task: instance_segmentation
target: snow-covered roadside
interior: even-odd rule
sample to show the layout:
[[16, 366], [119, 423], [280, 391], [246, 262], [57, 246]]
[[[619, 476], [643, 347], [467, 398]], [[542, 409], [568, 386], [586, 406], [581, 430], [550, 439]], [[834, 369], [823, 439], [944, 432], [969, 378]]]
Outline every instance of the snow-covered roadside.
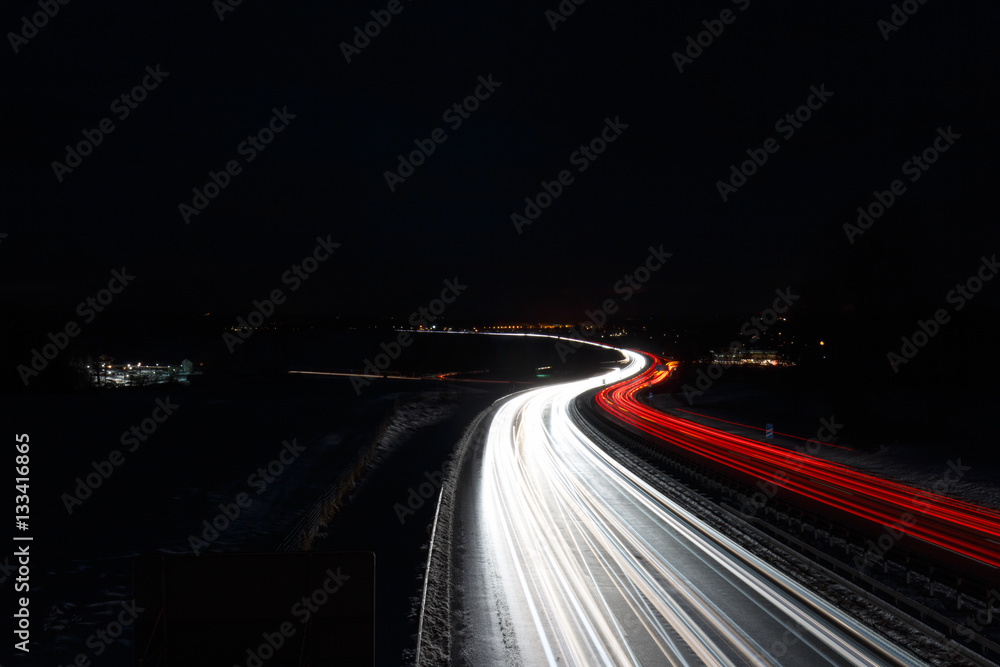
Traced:
[[[956, 456], [952, 448], [944, 443], [938, 452], [899, 443], [887, 443], [872, 451], [850, 448], [851, 442], [834, 441], [838, 446], [809, 446], [808, 453], [819, 458], [851, 467], [863, 472], [928, 491], [940, 493], [1000, 511], [1000, 468], [996, 463], [967, 456]], [[727, 417], [702, 407], [694, 411], [667, 394], [654, 395], [650, 405], [660, 411], [723, 431], [757, 440], [763, 440], [763, 431], [720, 420]], [[791, 449], [805, 445], [804, 441], [775, 435], [769, 443]], [[817, 422], [813, 432], [794, 434], [802, 438], [818, 438], [826, 433], [823, 422]], [[984, 442], [979, 445], [984, 451], [996, 444]], [[965, 447], [963, 451], [975, 451], [977, 447]]]
[[456, 401], [443, 399], [440, 392], [428, 392], [398, 399], [384, 427], [369, 446], [359, 451], [350, 468], [344, 471], [303, 516], [279, 547], [279, 550], [309, 549], [314, 541], [326, 536], [325, 529], [340, 508], [351, 502], [352, 498], [363, 489], [371, 474], [388, 461], [394, 449], [418, 430], [440, 423], [455, 413], [458, 406]]
[[951, 455], [945, 447], [938, 453], [931, 453], [897, 444], [886, 444], [876, 452], [852, 451], [825, 448], [817, 455], [822, 458], [856, 468], [865, 472], [925, 490], [941, 493], [1000, 511], [1000, 469], [991, 463], [979, 462], [972, 458]]
[[461, 564], [454, 557], [456, 549], [460, 549], [458, 520], [459, 504], [459, 479], [466, 473], [484, 444], [488, 425], [495, 411], [495, 406], [483, 411], [470, 423], [445, 467], [436, 513], [428, 548], [428, 562], [423, 578], [423, 592], [420, 598], [415, 598], [412, 613], [420, 616], [417, 645], [412, 661], [415, 665], [441, 665], [454, 663], [453, 648], [453, 626], [457, 611], [453, 607], [453, 591]]
[[[239, 492], [248, 493], [253, 503], [240, 509], [240, 516], [215, 533], [203, 553], [270, 550], [305, 511], [326, 491], [337, 473], [336, 462], [348, 460], [373, 427], [332, 419], [327, 431], [296, 441], [303, 451], [264, 487], [251, 485], [244, 474], [225, 479], [208, 488], [185, 475], [162, 473], [170, 482], [165, 495], [146, 498], [122, 508], [118, 521], [130, 520], [128, 529], [112, 533], [116, 541], [105, 544], [104, 553], [75, 558], [73, 548], [61, 559], [47, 564], [32, 592], [56, 591], [54, 605], [39, 605], [38, 644], [31, 648], [39, 664], [71, 664], [80, 656], [104, 664], [124, 667], [132, 663], [131, 625], [109, 645], [98, 638], [133, 600], [131, 559], [141, 554], [191, 554], [190, 536], [202, 537], [202, 518], [211, 523], [220, 503], [231, 505]], [[400, 400], [396, 413], [386, 424], [367, 473], [384, 464], [394, 449], [418, 430], [439, 423], [453, 413], [457, 403], [435, 391], [416, 395], [414, 401]], [[243, 466], [250, 471], [277, 458], [283, 447], [279, 440], [261, 447], [262, 454]], [[343, 501], [349, 502], [368, 478], [362, 477]], [[187, 461], [177, 463], [183, 469]]]

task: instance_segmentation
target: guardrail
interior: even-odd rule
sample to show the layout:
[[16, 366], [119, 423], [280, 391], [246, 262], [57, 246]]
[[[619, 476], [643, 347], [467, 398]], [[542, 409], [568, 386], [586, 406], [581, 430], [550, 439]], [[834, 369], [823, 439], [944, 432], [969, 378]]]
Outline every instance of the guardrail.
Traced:
[[342, 505], [347, 496], [354, 488], [374, 459], [385, 432], [389, 425], [399, 406], [398, 394], [391, 408], [379, 420], [374, 428], [370, 440], [357, 450], [355, 455], [311, 508], [298, 520], [293, 528], [277, 547], [275, 551], [309, 551], [316, 537]]

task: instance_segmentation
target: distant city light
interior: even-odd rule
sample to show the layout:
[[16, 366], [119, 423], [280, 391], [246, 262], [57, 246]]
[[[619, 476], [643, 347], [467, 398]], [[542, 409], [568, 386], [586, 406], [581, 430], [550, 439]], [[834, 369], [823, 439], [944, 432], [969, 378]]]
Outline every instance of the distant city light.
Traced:
[[162, 366], [157, 363], [143, 367], [141, 361], [134, 364], [122, 364], [102, 363], [93, 368], [90, 364], [84, 366], [90, 384], [101, 387], [127, 387], [169, 383], [176, 382], [186, 386], [190, 382], [190, 375], [200, 375], [201, 371], [193, 371], [193, 363], [186, 359], [179, 364]]

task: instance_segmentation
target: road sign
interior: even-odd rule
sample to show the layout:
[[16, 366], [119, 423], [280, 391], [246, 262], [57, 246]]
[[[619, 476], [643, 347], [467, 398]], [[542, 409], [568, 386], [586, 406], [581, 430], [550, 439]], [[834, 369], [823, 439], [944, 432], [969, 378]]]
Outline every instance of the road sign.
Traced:
[[769, 439], [773, 438], [773, 424], [769, 423], [766, 426], [765, 434], [765, 438]]

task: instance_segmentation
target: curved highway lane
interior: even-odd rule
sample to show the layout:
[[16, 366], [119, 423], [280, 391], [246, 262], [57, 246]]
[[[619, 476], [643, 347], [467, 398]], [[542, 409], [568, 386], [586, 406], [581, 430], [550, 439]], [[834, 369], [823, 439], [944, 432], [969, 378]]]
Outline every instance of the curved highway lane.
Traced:
[[639, 373], [649, 361], [642, 355], [628, 351], [628, 366], [603, 377], [516, 393], [499, 407], [490, 426], [481, 464], [475, 513], [477, 528], [469, 534], [468, 552], [477, 554], [483, 571], [468, 598], [481, 608], [465, 610], [470, 616], [503, 629], [482, 628], [482, 642], [501, 634], [508, 651], [507, 664], [592, 665], [854, 665], [921, 664], [916, 658], [845, 614], [702, 522], [696, 516], [631, 473], [587, 437], [571, 420], [568, 406], [582, 392]]

